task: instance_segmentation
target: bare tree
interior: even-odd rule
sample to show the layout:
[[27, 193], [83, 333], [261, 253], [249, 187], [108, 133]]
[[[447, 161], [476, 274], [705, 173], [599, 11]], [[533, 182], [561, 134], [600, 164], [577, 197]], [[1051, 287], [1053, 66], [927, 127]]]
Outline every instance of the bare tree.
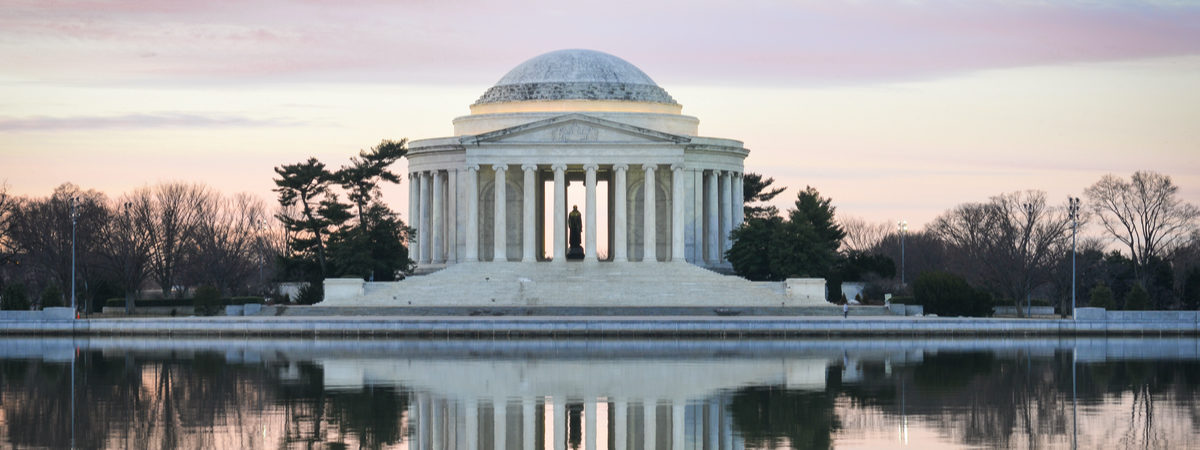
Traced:
[[153, 187], [153, 206], [150, 212], [151, 240], [152, 251], [150, 261], [151, 273], [160, 286], [163, 296], [167, 298], [178, 281], [178, 277], [188, 255], [188, 249], [200, 224], [201, 216], [204, 212], [204, 204], [211, 201], [213, 195], [204, 185], [180, 183], [166, 183]]
[[217, 287], [227, 294], [247, 290], [249, 278], [258, 266], [261, 241], [259, 234], [265, 221], [266, 211], [262, 200], [243, 193], [227, 198], [218, 198], [203, 204], [203, 213], [196, 231], [194, 248], [198, 264], [195, 265], [194, 276], [197, 280]]
[[1127, 247], [1140, 279], [1147, 277], [1146, 265], [1155, 259], [1168, 261], [1175, 250], [1186, 244], [1191, 233], [1197, 230], [1200, 209], [1177, 198], [1178, 189], [1169, 176], [1147, 171], [1137, 171], [1128, 182], [1114, 175], [1106, 175], [1085, 191], [1093, 211], [1108, 234]]
[[125, 307], [127, 315], [133, 312], [135, 298], [143, 283], [150, 276], [150, 260], [153, 248], [153, 225], [152, 221], [153, 203], [153, 194], [149, 188], [142, 188], [118, 198], [113, 208], [113, 213], [102, 234], [103, 244], [102, 255], [110, 272], [114, 274], [125, 294]]
[[872, 223], [862, 218], [853, 216], [842, 216], [837, 220], [847, 235], [843, 238], [841, 252], [868, 252], [886, 238], [894, 230], [890, 221]]
[[956, 249], [961, 257], [957, 265], [967, 276], [1010, 299], [1019, 308], [1022, 302], [1037, 287], [1049, 281], [1052, 266], [1069, 242], [1070, 221], [1064, 207], [1051, 207], [1046, 204], [1045, 193], [1040, 191], [1026, 191], [999, 195], [991, 198], [989, 202], [964, 204], [938, 217], [930, 227], [931, 231]]
[[12, 216], [12, 212], [15, 206], [17, 198], [8, 195], [8, 183], [0, 183], [0, 267], [12, 261], [14, 250], [10, 235], [9, 226]]
[[9, 224], [9, 237], [13, 245], [17, 262], [53, 279], [64, 288], [70, 286], [72, 279], [72, 211], [76, 213], [75, 260], [75, 280], [81, 281], [81, 292], [90, 292], [100, 267], [99, 260], [102, 240], [101, 236], [109, 217], [106, 198], [102, 193], [92, 190], [85, 191], [74, 185], [68, 183], [58, 186], [50, 197], [41, 199], [23, 199], [15, 204]]

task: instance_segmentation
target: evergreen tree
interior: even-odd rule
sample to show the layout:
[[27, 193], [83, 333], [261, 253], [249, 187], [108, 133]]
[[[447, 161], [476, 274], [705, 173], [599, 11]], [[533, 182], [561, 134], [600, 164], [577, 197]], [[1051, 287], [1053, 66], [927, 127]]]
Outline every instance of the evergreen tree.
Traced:
[[[328, 267], [326, 251], [326, 241], [330, 232], [349, 217], [348, 206], [340, 203], [330, 189], [330, 185], [334, 178], [323, 163], [314, 158], [301, 163], [281, 166], [274, 169], [279, 176], [274, 180], [281, 205], [285, 207], [298, 207], [299, 217], [294, 217], [284, 214], [277, 215], [291, 235], [288, 244], [291, 252], [292, 266], [300, 262], [301, 270], [309, 277], [325, 278], [328, 273]], [[310, 265], [314, 262], [319, 272], [315, 274], [302, 268]]]
[[776, 217], [752, 218], [732, 233], [734, 244], [727, 253], [727, 259], [732, 263], [736, 274], [752, 280], [781, 280], [791, 277], [824, 277], [830, 274], [841, 257], [837, 252], [844, 233], [834, 220], [834, 210], [830, 199], [821, 197], [816, 188], [808, 187], [798, 194], [794, 209], [789, 210], [787, 221]]
[[1113, 309], [1115, 305], [1113, 298], [1113, 293], [1111, 289], [1103, 283], [1099, 283], [1092, 288], [1089, 293], [1089, 306], [1100, 308]]
[[1150, 298], [1148, 293], [1140, 284], [1134, 283], [1132, 287], [1125, 297], [1125, 301], [1124, 310], [1147, 310], [1151, 309]]
[[765, 218], [778, 216], [778, 209], [770, 205], [752, 205], [752, 203], [766, 203], [784, 191], [787, 187], [771, 187], [775, 180], [771, 178], [764, 178], [761, 174], [746, 172], [743, 176], [744, 217], [749, 218]]

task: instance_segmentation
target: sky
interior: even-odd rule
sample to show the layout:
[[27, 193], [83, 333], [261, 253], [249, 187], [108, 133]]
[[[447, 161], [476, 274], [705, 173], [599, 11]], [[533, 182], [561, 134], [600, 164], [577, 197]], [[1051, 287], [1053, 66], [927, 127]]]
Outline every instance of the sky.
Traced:
[[[858, 216], [874, 222], [906, 220], [914, 230], [958, 204], [1016, 190], [1037, 189], [1061, 203], [1109, 173], [1127, 177], [1138, 169], [1170, 174], [1185, 201], [1200, 204], [1200, 1], [793, 1], [789, 0], [600, 2], [428, 0], [390, 1], [4, 0], [0, 23], [0, 179], [14, 195], [46, 196], [63, 181], [115, 195], [161, 181], [199, 181], [226, 193], [250, 192], [274, 204], [272, 167], [316, 157], [334, 168], [383, 139], [419, 139], [452, 135], [451, 122], [510, 69], [531, 57], [563, 48], [587, 48], [611, 53], [638, 66], [700, 120], [700, 135], [742, 140], [751, 152], [744, 166], [789, 188], [775, 203], [785, 210], [808, 184], [832, 199], [839, 216]], [[385, 200], [404, 215], [407, 211], [407, 183], [385, 189]]]

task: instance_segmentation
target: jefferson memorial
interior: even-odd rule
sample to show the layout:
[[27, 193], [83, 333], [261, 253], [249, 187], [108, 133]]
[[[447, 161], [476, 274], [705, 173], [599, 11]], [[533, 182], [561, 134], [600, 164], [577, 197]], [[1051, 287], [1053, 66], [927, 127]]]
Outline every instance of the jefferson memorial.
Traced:
[[470, 105], [470, 114], [453, 120], [454, 136], [411, 141], [409, 152], [410, 223], [416, 232], [409, 248], [419, 275], [400, 282], [370, 283], [345, 279], [327, 279], [324, 305], [517, 306], [573, 305], [582, 306], [746, 303], [740, 297], [771, 307], [790, 303], [784, 292], [721, 273], [732, 272], [723, 254], [730, 248], [729, 232], [743, 222], [742, 164], [749, 152], [739, 140], [699, 136], [698, 118], [682, 114], [682, 105], [637, 67], [613, 55], [591, 50], [559, 50], [535, 57], [516, 66]]

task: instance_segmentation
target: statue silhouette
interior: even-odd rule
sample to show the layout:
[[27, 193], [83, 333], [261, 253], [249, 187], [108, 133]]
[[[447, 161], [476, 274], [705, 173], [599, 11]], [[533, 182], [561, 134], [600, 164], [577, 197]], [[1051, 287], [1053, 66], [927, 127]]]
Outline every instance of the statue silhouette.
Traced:
[[566, 255], [567, 259], [582, 259], [584, 256], [584, 251], [581, 245], [582, 225], [582, 219], [581, 214], [578, 210], [577, 205], [574, 205], [572, 210], [568, 215], [569, 249]]

